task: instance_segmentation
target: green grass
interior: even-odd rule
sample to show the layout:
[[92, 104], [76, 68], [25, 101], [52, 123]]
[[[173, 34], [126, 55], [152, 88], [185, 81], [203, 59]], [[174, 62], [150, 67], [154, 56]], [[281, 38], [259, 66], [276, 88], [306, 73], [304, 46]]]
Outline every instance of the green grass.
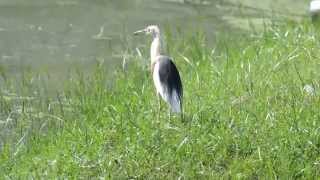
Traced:
[[[147, 60], [137, 57], [128, 59], [127, 69], [118, 68], [111, 75], [106, 76], [106, 62], [98, 62], [94, 73], [88, 75], [75, 71], [70, 72], [70, 77], [62, 89], [54, 93], [49, 93], [46, 75], [30, 73], [26, 71], [20, 81], [2, 75], [5, 88], [1, 91], [0, 98], [1, 131], [0, 170], [2, 178], [14, 179], [21, 178], [96, 178], [100, 177], [119, 179], [138, 178], [175, 179], [179, 178], [194, 179], [220, 178], [227, 179], [279, 179], [313, 178], [320, 176], [320, 139], [319, 58], [320, 51], [319, 32], [308, 22], [288, 22], [280, 25], [272, 25], [261, 32], [235, 36], [216, 36], [216, 47], [207, 46], [206, 36], [200, 32], [193, 34], [181, 32], [174, 36], [167, 27], [166, 40], [169, 45], [167, 48], [180, 70], [184, 87], [184, 97], [185, 121], [181, 121], [179, 117], [168, 119], [166, 106], [162, 107], [160, 123], [157, 123], [157, 104]], [[316, 90], [314, 94], [307, 93], [303, 88], [308, 84]], [[149, 49], [141, 49], [146, 55]]]

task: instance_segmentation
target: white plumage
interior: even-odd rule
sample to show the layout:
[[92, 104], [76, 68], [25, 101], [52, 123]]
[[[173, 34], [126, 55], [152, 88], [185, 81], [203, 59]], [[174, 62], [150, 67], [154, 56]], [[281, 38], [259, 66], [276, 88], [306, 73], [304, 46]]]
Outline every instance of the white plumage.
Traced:
[[158, 62], [156, 62], [154, 66], [153, 75], [153, 80], [157, 93], [161, 96], [164, 101], [169, 102], [169, 99], [167, 89], [161, 84], [159, 74], [159, 67], [160, 67]]
[[320, 0], [312, 0], [310, 3], [310, 5], [309, 10], [311, 14], [319, 13], [320, 11]]

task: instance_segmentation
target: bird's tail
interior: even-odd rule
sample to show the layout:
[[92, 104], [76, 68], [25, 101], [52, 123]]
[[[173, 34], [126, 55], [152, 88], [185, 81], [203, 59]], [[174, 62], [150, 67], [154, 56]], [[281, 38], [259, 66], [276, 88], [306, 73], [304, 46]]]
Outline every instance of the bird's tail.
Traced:
[[172, 112], [177, 113], [183, 112], [182, 111], [182, 99], [176, 91], [173, 91], [171, 98], [169, 99], [169, 103], [171, 107]]

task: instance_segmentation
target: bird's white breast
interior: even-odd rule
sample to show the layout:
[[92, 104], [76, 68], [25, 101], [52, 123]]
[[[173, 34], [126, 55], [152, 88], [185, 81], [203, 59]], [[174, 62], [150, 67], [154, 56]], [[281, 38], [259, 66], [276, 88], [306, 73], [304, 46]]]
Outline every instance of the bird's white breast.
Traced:
[[157, 62], [154, 64], [153, 73], [153, 78], [154, 84], [156, 88], [157, 93], [159, 93], [163, 99], [167, 102], [168, 102], [168, 95], [166, 87], [163, 86], [160, 80], [159, 71], [159, 62]]
[[309, 11], [312, 13], [316, 13], [320, 11], [320, 0], [312, 0], [310, 3]]

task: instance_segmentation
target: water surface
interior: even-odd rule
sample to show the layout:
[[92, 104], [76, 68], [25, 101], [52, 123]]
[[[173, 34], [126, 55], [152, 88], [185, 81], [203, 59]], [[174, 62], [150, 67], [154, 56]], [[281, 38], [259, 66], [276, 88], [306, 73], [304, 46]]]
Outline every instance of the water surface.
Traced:
[[93, 0], [89, 1], [83, 0], [53, 0], [49, 1], [37, 0], [0, 0], [0, 65], [1, 69], [12, 75], [21, 73], [25, 68], [29, 68], [37, 72], [44, 71], [58, 77], [63, 77], [70, 67], [77, 65], [85, 70], [98, 59], [104, 59], [110, 67], [119, 62], [126, 51], [135, 47], [136, 40], [132, 40], [132, 32], [149, 24], [166, 24], [173, 27], [182, 25], [187, 30], [198, 27], [208, 33], [223, 32], [227, 30], [233, 32], [246, 31], [248, 26], [248, 18], [254, 22], [271, 16], [272, 12], [279, 13], [289, 17], [295, 18], [304, 13], [309, 1], [286, 0], [259, 2], [248, 0], [244, 1], [188, 0]]

